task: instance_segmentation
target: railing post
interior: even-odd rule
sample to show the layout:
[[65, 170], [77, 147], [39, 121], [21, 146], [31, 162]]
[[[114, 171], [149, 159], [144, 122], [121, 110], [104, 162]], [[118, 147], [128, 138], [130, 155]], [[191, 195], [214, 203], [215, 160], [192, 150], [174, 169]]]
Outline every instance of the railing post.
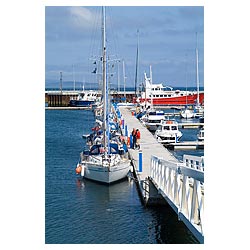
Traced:
[[142, 150], [139, 150], [138, 156], [139, 160], [139, 163], [138, 166], [139, 164], [139, 168], [138, 172], [142, 172]]

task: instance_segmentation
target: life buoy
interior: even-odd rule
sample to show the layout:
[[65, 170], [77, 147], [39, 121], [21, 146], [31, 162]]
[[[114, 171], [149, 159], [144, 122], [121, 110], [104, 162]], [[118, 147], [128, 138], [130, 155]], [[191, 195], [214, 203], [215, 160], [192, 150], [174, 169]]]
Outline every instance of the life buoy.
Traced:
[[80, 174], [82, 170], [82, 166], [79, 164], [78, 164], [75, 170], [76, 174]]

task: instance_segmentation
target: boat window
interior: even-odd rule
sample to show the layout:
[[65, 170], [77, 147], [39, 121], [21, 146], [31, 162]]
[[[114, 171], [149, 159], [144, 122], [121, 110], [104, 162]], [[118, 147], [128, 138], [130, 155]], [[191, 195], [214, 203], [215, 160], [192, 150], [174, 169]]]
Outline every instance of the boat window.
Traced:
[[177, 130], [177, 126], [172, 126], [172, 130]]
[[150, 120], [147, 122], [152, 123], [160, 123], [162, 121], [158, 120]]
[[159, 97], [159, 95], [156, 95], [156, 97]]
[[160, 95], [160, 97], [163, 97], [163, 95]]
[[169, 97], [171, 97], [170, 93], [168, 96]]
[[118, 144], [114, 143], [110, 144], [110, 153], [113, 154], [117, 154], [118, 152]]
[[165, 94], [164, 97], [165, 97], [169, 96]]
[[95, 145], [91, 148], [90, 153], [90, 155], [98, 155], [99, 153], [99, 149], [101, 145]]
[[170, 130], [170, 127], [169, 126], [165, 126], [164, 129], [165, 130]]

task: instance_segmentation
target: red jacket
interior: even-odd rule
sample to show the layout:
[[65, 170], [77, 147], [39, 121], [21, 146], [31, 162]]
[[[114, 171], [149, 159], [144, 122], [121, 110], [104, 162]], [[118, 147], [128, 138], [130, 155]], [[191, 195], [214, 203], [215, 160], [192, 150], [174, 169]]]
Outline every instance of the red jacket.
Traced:
[[136, 133], [136, 138], [139, 139], [140, 139], [140, 133], [139, 129]]

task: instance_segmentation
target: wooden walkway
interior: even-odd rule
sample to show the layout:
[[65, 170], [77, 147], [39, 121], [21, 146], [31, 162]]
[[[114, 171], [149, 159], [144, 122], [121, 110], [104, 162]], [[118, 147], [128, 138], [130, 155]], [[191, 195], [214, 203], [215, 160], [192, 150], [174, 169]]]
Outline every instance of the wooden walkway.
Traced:
[[161, 157], [167, 160], [175, 162], [179, 162], [162, 144], [158, 142], [147, 128], [142, 125], [138, 119], [134, 116], [132, 116], [131, 111], [126, 107], [118, 107], [121, 113], [124, 120], [124, 124], [127, 125], [128, 131], [128, 135], [129, 137], [134, 127], [135, 128], [140, 130], [141, 134], [140, 147], [142, 154], [142, 171], [140, 172], [138, 171], [139, 167], [139, 150], [129, 149], [129, 154], [134, 168], [134, 172], [139, 183], [139, 187], [142, 194], [144, 192], [143, 187], [143, 183], [150, 175], [151, 156], [153, 155], [157, 157]]

